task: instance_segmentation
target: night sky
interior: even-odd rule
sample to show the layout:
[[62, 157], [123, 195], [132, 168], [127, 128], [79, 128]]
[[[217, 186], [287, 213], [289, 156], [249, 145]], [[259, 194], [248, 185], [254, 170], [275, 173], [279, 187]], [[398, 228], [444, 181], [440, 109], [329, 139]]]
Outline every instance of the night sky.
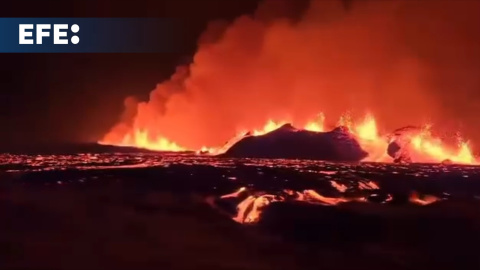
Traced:
[[130, 95], [146, 98], [155, 85], [171, 75], [177, 65], [187, 63], [195, 51], [196, 41], [209, 21], [220, 19], [231, 20], [240, 15], [254, 11], [259, 1], [245, 0], [172, 0], [134, 1], [118, 0], [84, 1], [33, 1], [10, 1], [2, 3], [0, 13], [2, 17], [172, 17], [181, 20], [184, 40], [177, 47], [175, 53], [139, 54], [0, 54], [1, 69], [0, 76], [0, 127], [0, 147], [4, 149], [16, 148], [39, 143], [48, 144], [55, 142], [77, 142], [94, 141], [101, 137], [118, 119], [123, 109], [123, 100]]

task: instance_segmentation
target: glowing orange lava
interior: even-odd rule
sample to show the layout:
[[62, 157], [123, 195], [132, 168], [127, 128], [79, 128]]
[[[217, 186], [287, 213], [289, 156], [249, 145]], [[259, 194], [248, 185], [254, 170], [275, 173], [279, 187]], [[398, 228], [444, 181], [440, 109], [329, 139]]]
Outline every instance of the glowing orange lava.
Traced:
[[[177, 152], [190, 150], [199, 153], [219, 154], [224, 152], [231, 146], [245, 136], [261, 136], [274, 130], [289, 122], [284, 120], [276, 121], [269, 119], [263, 127], [250, 129], [239, 129], [244, 131], [238, 133], [222, 147], [209, 147], [205, 146], [200, 149], [188, 149], [179, 145], [172, 140], [161, 136], [152, 136], [148, 130], [133, 129], [122, 137], [109, 133], [98, 143], [109, 145], [127, 146], [159, 151], [173, 151]], [[439, 163], [446, 160], [460, 164], [478, 164], [467, 142], [459, 139], [459, 143], [456, 147], [445, 144], [441, 139], [433, 136], [430, 131], [430, 127], [426, 126], [418, 132], [410, 136], [410, 147], [412, 158], [415, 162], [430, 162]], [[361, 121], [355, 122], [348, 114], [344, 114], [337, 123], [337, 126], [345, 126], [357, 140], [361, 146], [370, 155], [363, 161], [384, 162], [391, 162], [392, 158], [387, 155], [387, 149], [390, 142], [388, 136], [381, 134], [378, 128], [377, 123], [373, 115], [367, 114]], [[302, 129], [315, 132], [325, 132], [325, 117], [323, 113], [319, 113], [313, 120], [306, 123]], [[244, 130], [252, 130], [250, 133]]]
[[128, 133], [122, 137], [119, 141], [111, 140], [116, 137], [107, 135], [99, 144], [108, 145], [113, 145], [129, 147], [135, 147], [143, 149], [147, 149], [157, 151], [166, 151], [179, 152], [188, 150], [182, 147], [171, 141], [166, 138], [160, 136], [153, 138], [150, 136], [148, 130], [135, 129], [130, 133]]
[[454, 163], [465, 164], [473, 164], [477, 163], [477, 162], [467, 142], [466, 142], [459, 138], [458, 146], [456, 148], [447, 146], [438, 138], [433, 137], [430, 131], [430, 127], [427, 126], [418, 134], [413, 137], [411, 141], [411, 144], [415, 151], [413, 152], [417, 154], [416, 159], [420, 160], [424, 160], [428, 162], [440, 162], [445, 160], [449, 160]]

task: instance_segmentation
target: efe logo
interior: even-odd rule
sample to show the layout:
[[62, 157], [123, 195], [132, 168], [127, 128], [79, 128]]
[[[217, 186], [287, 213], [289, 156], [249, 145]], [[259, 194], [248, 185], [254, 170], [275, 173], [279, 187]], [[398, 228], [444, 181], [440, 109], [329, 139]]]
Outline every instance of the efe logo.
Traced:
[[[43, 37], [50, 37], [51, 24], [19, 24], [19, 44], [42, 44]], [[67, 37], [69, 26], [68, 24], [53, 24], [53, 44], [69, 44], [69, 39], [65, 37]], [[79, 32], [80, 28], [78, 24], [72, 24], [70, 28], [71, 32], [75, 34]], [[79, 44], [80, 39], [76, 34], [70, 38], [71, 44]], [[33, 34], [36, 27], [36, 37], [34, 40]]]

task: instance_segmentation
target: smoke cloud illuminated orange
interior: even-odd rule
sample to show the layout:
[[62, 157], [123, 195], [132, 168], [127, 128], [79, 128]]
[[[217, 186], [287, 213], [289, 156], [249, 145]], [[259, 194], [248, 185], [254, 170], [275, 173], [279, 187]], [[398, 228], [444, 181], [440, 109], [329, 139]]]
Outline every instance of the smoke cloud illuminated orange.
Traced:
[[[274, 18], [264, 11], [275, 13], [273, 0], [264, 2], [257, 13], [251, 16], [242, 16], [221, 32], [215, 23], [205, 31], [191, 65], [180, 67], [170, 79], [158, 85], [151, 93], [148, 101], [138, 103], [129, 101], [124, 119], [110, 130], [100, 142], [106, 144], [135, 146], [158, 150], [198, 150], [221, 146], [237, 135], [250, 130], [254, 136], [270, 131], [287, 122], [312, 131], [327, 131], [339, 123], [350, 128], [360, 141], [363, 148], [370, 154], [368, 160], [377, 161], [390, 161], [385, 152], [388, 133], [397, 128], [409, 125], [421, 126], [434, 121], [436, 129], [450, 130], [460, 108], [471, 104], [449, 106], [443, 101], [446, 94], [453, 95], [454, 89], [445, 90], [444, 87], [463, 87], [467, 89], [480, 89], [480, 80], [468, 70], [460, 69], [480, 59], [478, 48], [480, 41], [475, 38], [479, 29], [480, 1], [353, 1], [348, 11], [341, 1], [312, 1], [299, 20], [293, 21], [287, 18]], [[412, 146], [416, 151], [415, 160], [440, 162], [446, 159], [460, 163], [475, 163], [471, 149], [463, 140], [459, 146], [446, 143], [425, 131], [412, 138]], [[476, 135], [475, 130], [466, 126], [465, 133]], [[471, 123], [476, 116], [470, 116], [467, 123]]]

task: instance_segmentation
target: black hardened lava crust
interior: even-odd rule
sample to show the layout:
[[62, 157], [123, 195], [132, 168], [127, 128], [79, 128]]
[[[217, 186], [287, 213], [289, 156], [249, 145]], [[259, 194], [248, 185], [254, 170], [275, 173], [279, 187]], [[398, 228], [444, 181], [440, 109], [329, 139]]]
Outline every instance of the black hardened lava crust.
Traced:
[[[8, 156], [9, 162], [2, 163], [0, 178], [0, 269], [360, 269], [478, 269], [480, 265], [476, 247], [480, 239], [479, 168], [470, 166], [414, 164], [404, 165], [361, 163], [328, 163], [311, 161], [244, 159], [224, 159], [182, 156], [161, 156], [153, 154], [86, 154], [65, 156]], [[365, 179], [376, 182], [380, 188], [378, 194], [392, 194], [396, 199], [389, 203], [361, 203], [353, 202], [332, 206], [313, 205], [300, 202], [290, 203], [274, 203], [265, 210], [259, 223], [251, 226], [235, 223], [229, 216], [210, 207], [205, 201], [206, 197], [226, 194], [242, 186], [271, 193], [284, 189], [302, 190], [313, 189], [325, 196], [337, 196], [339, 192], [330, 185], [331, 179], [348, 186]], [[423, 207], [408, 203], [408, 194], [413, 191], [442, 198], [437, 202]], [[352, 189], [352, 193], [365, 191]]]

